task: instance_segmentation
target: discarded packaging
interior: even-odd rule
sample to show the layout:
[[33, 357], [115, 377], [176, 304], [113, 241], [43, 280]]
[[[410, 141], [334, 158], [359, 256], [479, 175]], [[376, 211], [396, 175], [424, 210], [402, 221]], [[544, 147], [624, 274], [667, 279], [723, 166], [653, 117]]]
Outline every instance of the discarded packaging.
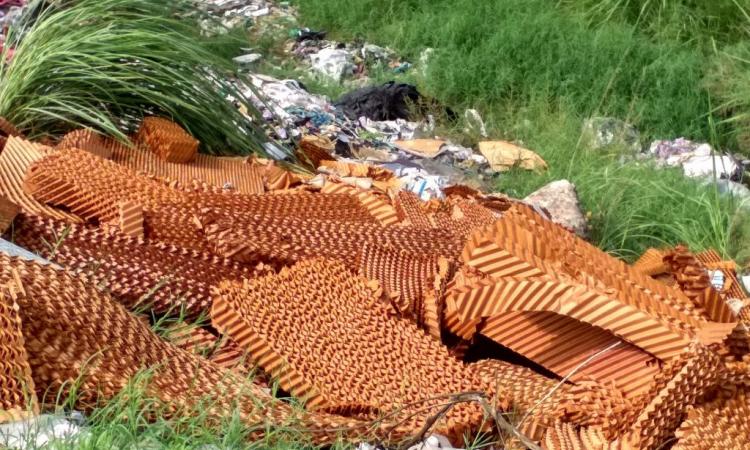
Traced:
[[547, 169], [547, 164], [539, 155], [532, 151], [505, 141], [487, 141], [479, 143], [479, 150], [482, 155], [486, 157], [492, 169], [497, 172], [505, 172], [517, 167], [527, 170], [536, 171], [542, 171]]

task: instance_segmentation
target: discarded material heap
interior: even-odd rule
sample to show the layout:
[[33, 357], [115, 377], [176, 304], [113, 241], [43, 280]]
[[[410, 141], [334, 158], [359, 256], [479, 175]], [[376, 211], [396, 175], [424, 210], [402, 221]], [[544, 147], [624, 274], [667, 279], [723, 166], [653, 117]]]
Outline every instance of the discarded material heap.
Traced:
[[[674, 440], [679, 449], [748, 447], [747, 389], [750, 385], [750, 311], [732, 265], [711, 251], [694, 255], [685, 248], [650, 250], [632, 267], [594, 247], [525, 204], [458, 186], [445, 189], [445, 200], [424, 202], [399, 188], [389, 172], [350, 162], [333, 162], [308, 139], [299, 152], [322, 167], [317, 177], [293, 174], [268, 161], [223, 159], [192, 154], [193, 139], [162, 119], [148, 119], [136, 138], [142, 148], [130, 149], [87, 131], [72, 132], [53, 150], [11, 136], [0, 156], [0, 224], [9, 224], [8, 238], [58, 264], [61, 268], [4, 258], [1, 282], [8, 286], [0, 306], [4, 354], [10, 355], [10, 366], [26, 367], [27, 380], [10, 378], [11, 368], [0, 373], [0, 406], [7, 411], [25, 410], [18, 389], [25, 381], [40, 395], [77, 376], [83, 358], [104, 348], [93, 371], [85, 374], [83, 405], [112, 398], [140, 370], [164, 362], [148, 392], [169, 405], [185, 405], [205, 395], [219, 401], [218, 417], [237, 405], [248, 423], [282, 424], [292, 412], [251, 385], [251, 392], [267, 400], [261, 410], [237, 393], [253, 365], [277, 380], [283, 390], [307, 402], [302, 422], [318, 442], [332, 442], [338, 436], [354, 441], [370, 438], [393, 444], [417, 435], [426, 424], [459, 443], [463, 436], [492, 431], [493, 421], [520, 445], [539, 443], [546, 449], [657, 449]], [[214, 330], [193, 326], [170, 343], [161, 340], [120, 305], [162, 316], [187, 312], [189, 319], [208, 313]], [[199, 377], [198, 392], [185, 391], [189, 377]], [[517, 428], [511, 432], [503, 416]]]

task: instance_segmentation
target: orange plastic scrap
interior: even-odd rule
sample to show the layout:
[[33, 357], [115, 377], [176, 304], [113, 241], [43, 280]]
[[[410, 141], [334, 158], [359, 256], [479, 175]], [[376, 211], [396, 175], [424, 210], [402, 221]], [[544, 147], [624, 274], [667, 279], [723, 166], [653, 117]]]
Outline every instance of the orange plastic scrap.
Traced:
[[728, 299], [741, 299], [747, 296], [737, 277], [737, 264], [733, 261], [724, 261], [714, 249], [695, 254], [697, 260], [708, 269], [714, 271], [718, 270], [722, 272], [725, 278], [724, 287], [719, 291]]
[[618, 441], [610, 441], [602, 430], [596, 427], [585, 427], [579, 428], [570, 423], [560, 421], [550, 428], [545, 435], [542, 445], [544, 450], [631, 450], [631, 447], [624, 445]]
[[204, 182], [211, 186], [221, 188], [225, 187], [244, 194], [263, 194], [265, 190], [263, 177], [266, 167], [249, 162], [248, 158], [228, 157], [217, 157], [200, 154], [196, 155], [194, 161], [188, 164], [182, 164], [166, 161], [147, 151], [137, 148], [120, 147], [113, 150], [112, 159], [119, 164], [131, 168], [137, 172], [166, 179], [176, 180], [185, 184], [190, 184], [197, 180]]
[[[506, 221], [519, 224], [540, 237], [536, 251], [544, 251], [539, 256], [545, 258], [551, 258], [560, 262], [569, 275], [575, 277], [581, 272], [592, 274], [608, 288], [613, 288], [623, 302], [632, 302], [653, 314], [677, 318], [681, 322], [692, 323], [696, 320], [704, 320], [705, 316], [685, 294], [679, 290], [667, 286], [641, 273], [617, 258], [611, 256], [550, 221], [545, 219], [525, 205], [516, 205], [506, 213], [498, 223]], [[628, 284], [635, 289], [642, 291], [648, 295], [634, 297], [622, 294], [621, 289]]]
[[561, 421], [584, 427], [597, 427], [608, 439], [628, 427], [627, 418], [633, 414], [633, 405], [624, 398], [618, 391], [593, 382], [586, 382], [576, 386], [545, 377], [524, 367], [498, 360], [483, 360], [468, 366], [484, 379], [491, 389], [506, 393], [516, 410], [509, 419], [519, 430], [533, 440], [541, 440], [550, 427]]
[[4, 196], [0, 195], [0, 234], [5, 233], [11, 226], [15, 218], [20, 212], [20, 208], [14, 203]]
[[119, 202], [119, 228], [122, 233], [133, 238], [144, 238], [144, 223], [143, 208], [138, 204], [132, 201]]
[[[13, 283], [13, 291], [20, 309], [21, 325], [33, 381], [40, 401], [54, 403], [59, 392], [67, 393], [72, 385], [76, 386], [76, 408], [84, 410], [100, 406], [115, 396], [140, 372], [147, 369], [154, 369], [145, 387], [147, 396], [163, 403], [166, 415], [207, 414], [216, 423], [237, 411], [241, 420], [254, 431], [250, 433], [250, 438], [260, 438], [267, 426], [294, 424], [311, 434], [313, 441], [319, 443], [332, 443], [342, 435], [351, 439], [366, 434], [366, 425], [356, 420], [315, 413], [295, 414], [290, 407], [275, 400], [261, 388], [232, 375], [213, 363], [169, 344], [153, 333], [149, 327], [107, 296], [96, 289], [90, 280], [73, 277], [50, 266], [20, 260], [0, 255], [0, 283]], [[212, 407], [208, 411], [201, 406], [207, 399]]]
[[[422, 323], [418, 318], [424, 317], [425, 295], [430, 288], [440, 270], [440, 258], [436, 256], [425, 256], [412, 254], [408, 252], [369, 243], [364, 245], [359, 259], [358, 273], [365, 278], [379, 281], [382, 288], [393, 298], [398, 298], [397, 303], [403, 303], [403, 308], [400, 313]], [[443, 259], [446, 273], [450, 270], [448, 261]]]
[[[294, 185], [299, 183], [303, 180], [299, 176], [279, 166], [272, 161], [268, 161], [265, 165], [258, 166], [262, 168], [262, 175], [264, 180], [265, 188], [270, 191], [279, 190], [284, 190], [288, 189]], [[256, 167], [260, 162], [255, 162]]]
[[631, 305], [624, 304], [613, 298], [590, 289], [586, 286], [566, 282], [525, 279], [502, 278], [483, 282], [478, 286], [455, 295], [456, 305], [463, 320], [501, 316], [505, 313], [516, 311], [539, 312], [549, 312], [568, 317], [603, 329], [642, 348], [663, 360], [678, 355], [691, 340], [693, 336], [683, 332]]
[[165, 161], [176, 163], [187, 163], [193, 161], [197, 153], [200, 142], [191, 136], [177, 124], [168, 119], [157, 117], [145, 117], [136, 136], [136, 140], [144, 145], [151, 151]]
[[50, 153], [49, 149], [43, 146], [35, 144], [17, 137], [10, 137], [4, 149], [0, 154], [0, 194], [4, 196], [17, 205], [24, 211], [73, 222], [81, 222], [80, 218], [76, 216], [45, 205], [39, 202], [24, 191], [24, 180], [27, 169], [35, 162], [40, 160]]
[[5, 292], [0, 292], [0, 423], [21, 420], [39, 412], [34, 385], [24, 343], [18, 306], [12, 297]]
[[664, 258], [668, 252], [668, 251], [652, 248], [648, 248], [633, 265], [632, 267], [642, 273], [649, 276], [654, 276], [666, 273], [670, 271], [670, 267], [664, 260]]
[[325, 257], [344, 261], [355, 268], [362, 248], [368, 243], [401, 249], [411, 254], [436, 255], [455, 261], [460, 250], [461, 240], [448, 232], [441, 230], [424, 230], [407, 227], [384, 227], [377, 224], [328, 220], [259, 216], [252, 219], [219, 217], [204, 214], [199, 217], [206, 237], [217, 254], [245, 263], [250, 263], [267, 260], [288, 261], [297, 261], [313, 257]]
[[[57, 149], [69, 149], [73, 148], [87, 151], [105, 159], [110, 159], [113, 154], [112, 146], [105, 145], [105, 138], [98, 133], [90, 129], [79, 129], [66, 134], [56, 146]], [[123, 149], [128, 150], [123, 144]]]
[[335, 149], [335, 144], [331, 140], [324, 136], [307, 135], [302, 137], [299, 144], [299, 148], [296, 153], [298, 159], [307, 165], [310, 169], [315, 170], [320, 166], [322, 161], [328, 160], [332, 160], [332, 153]]
[[392, 180], [395, 176], [392, 171], [384, 168], [366, 164], [343, 162], [345, 161], [326, 160], [328, 161], [321, 161], [319, 168], [323, 169], [327, 172], [342, 177], [370, 178], [376, 181], [387, 181]]
[[731, 309], [723, 296], [716, 295], [716, 291], [712, 284], [705, 266], [691, 253], [684, 246], [679, 246], [665, 256], [665, 262], [669, 264], [671, 272], [680, 288], [689, 298], [705, 311], [707, 316], [711, 319], [718, 322], [728, 322], [736, 320], [736, 315]]
[[21, 216], [14, 234], [15, 243], [68, 268], [71, 272], [83, 275], [109, 291], [129, 308], [149, 304], [154, 312], [161, 314], [180, 314], [183, 310], [189, 316], [197, 316], [211, 305], [211, 286], [226, 278], [239, 279], [252, 276], [252, 270], [211, 254], [201, 253], [163, 244], [148, 243], [118, 233], [112, 234], [93, 227], [31, 216]]
[[25, 188], [35, 199], [48, 204], [64, 206], [87, 220], [97, 220], [101, 222], [116, 221], [119, 215], [118, 204], [123, 201], [133, 201], [140, 204], [146, 209], [151, 209], [160, 203], [167, 202], [188, 203], [188, 196], [154, 180], [139, 176], [133, 171], [108, 160], [101, 159], [85, 151], [73, 149], [59, 151], [36, 162], [28, 169], [25, 181]]
[[648, 402], [637, 417], [630, 432], [623, 438], [633, 443], [635, 448], [646, 450], [654, 450], [662, 447], [674, 437], [674, 433], [679, 426], [685, 413], [689, 407], [711, 392], [722, 378], [723, 365], [720, 357], [708, 348], [699, 344], [692, 344], [683, 354], [669, 362], [661, 374], [655, 380], [650, 393], [645, 397]]
[[741, 449], [750, 448], [750, 393], [747, 388], [723, 391], [714, 401], [689, 407], [687, 418], [675, 433], [678, 439], [677, 443], [672, 448], [676, 450], [710, 450]]
[[423, 202], [414, 193], [407, 191], [400, 191], [397, 195], [394, 204], [398, 215], [401, 222], [410, 225], [420, 228], [433, 228], [436, 226], [431, 221], [423, 207]]
[[633, 398], [647, 391], [651, 380], [659, 371], [659, 362], [651, 355], [603, 330], [567, 317], [548, 312], [514, 312], [495, 316], [485, 322], [478, 330], [481, 334], [541, 365], [561, 377], [568, 377], [576, 383], [588, 380], [594, 380], [603, 384], [613, 385], [629, 398]]
[[350, 186], [340, 183], [329, 183], [325, 184], [321, 192], [324, 194], [345, 194], [358, 199], [361, 204], [377, 222], [385, 226], [393, 225], [399, 222], [398, 215], [394, 207], [380, 196], [368, 191], [360, 191]]
[[[282, 270], [279, 274], [241, 283], [225, 282], [218, 289], [211, 315], [213, 325], [248, 351], [260, 367], [279, 378], [281, 387], [305, 401], [308, 408], [337, 410], [346, 405], [377, 415], [395, 413], [385, 422], [407, 433], [416, 431], [439, 409], [437, 396], [481, 389], [481, 381], [461, 363], [450, 356], [445, 348], [410, 322], [390, 315], [377, 290], [368, 280], [352, 275], [344, 263], [322, 260], [308, 260]], [[465, 432], [478, 430], [483, 416], [480, 405], [462, 404], [449, 411], [436, 427], [436, 432], [457, 438]]]

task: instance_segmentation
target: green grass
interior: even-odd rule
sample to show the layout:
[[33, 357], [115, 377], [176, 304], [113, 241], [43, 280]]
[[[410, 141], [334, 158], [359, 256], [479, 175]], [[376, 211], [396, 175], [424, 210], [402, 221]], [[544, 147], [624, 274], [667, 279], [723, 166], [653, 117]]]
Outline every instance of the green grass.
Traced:
[[[644, 162], [624, 161], [617, 149], [594, 153], [579, 143], [582, 120], [593, 115], [613, 116], [631, 122], [641, 131], [643, 143], [682, 136], [737, 151], [741, 139], [731, 116], [750, 102], [747, 92], [747, 67], [736, 68], [725, 92], [736, 99], [722, 97], [708, 75], [725, 43], [742, 39], [726, 30], [741, 30], [750, 24], [741, 14], [732, 14], [732, 22], [717, 26], [713, 17], [725, 17], [735, 5], [734, 0], [715, 2], [663, 2], [606, 0], [602, 2], [526, 0], [481, 1], [477, 0], [363, 0], [355, 3], [338, 0], [307, 0], [297, 2], [304, 25], [330, 30], [340, 40], [362, 37], [372, 43], [391, 46], [415, 62], [425, 47], [436, 49], [425, 76], [417, 78], [421, 90], [459, 111], [471, 107], [481, 110], [493, 138], [516, 139], [546, 158], [551, 170], [543, 176], [519, 171], [499, 177], [497, 188], [520, 198], [553, 179], [567, 178], [576, 184], [585, 210], [591, 214], [594, 243], [631, 261], [647, 247], [685, 243], [697, 250], [712, 246], [722, 253], [736, 255], [744, 243], [733, 242], [742, 234], [736, 231], [733, 200], [718, 195], [714, 189], [683, 177], [677, 169], [658, 169]], [[453, 133], [453, 137], [468, 145], [476, 141]], [[694, 30], [695, 40], [678, 30]], [[701, 21], [701, 27], [693, 27], [691, 20]], [[640, 10], [634, 18], [632, 8]]]
[[[35, 19], [27, 15], [8, 38], [17, 48], [12, 59], [0, 57], [0, 114], [32, 137], [59, 136], [72, 128], [90, 126], [121, 139], [135, 126], [143, 115], [156, 114], [171, 117], [202, 142], [202, 149], [210, 153], [233, 154], [262, 153], [261, 143], [265, 141], [265, 135], [225, 99], [230, 95], [245, 104], [236, 88], [227, 81], [234, 67], [230, 59], [218, 49], [232, 45], [229, 35], [223, 42], [202, 39], [195, 21], [180, 18], [174, 15], [188, 4], [183, 0], [79, 0], [62, 8], [48, 7]], [[246, 104], [249, 111], [255, 113], [254, 107]]]

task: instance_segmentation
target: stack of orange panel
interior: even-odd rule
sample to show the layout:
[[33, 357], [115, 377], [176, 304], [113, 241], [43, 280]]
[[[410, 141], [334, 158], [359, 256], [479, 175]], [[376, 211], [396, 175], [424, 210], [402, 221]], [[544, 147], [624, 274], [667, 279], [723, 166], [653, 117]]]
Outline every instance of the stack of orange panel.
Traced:
[[[160, 339], [149, 327], [107, 296], [98, 291], [89, 280], [72, 277], [57, 269], [0, 255], [0, 283], [8, 286], [9, 295], [18, 303], [22, 331], [34, 386], [41, 401], [54, 403], [59, 392], [68, 392], [76, 379], [76, 408], [86, 409], [95, 407], [119, 394], [141, 370], [154, 369], [145, 387], [147, 395], [162, 402], [166, 412], [173, 414], [207, 414], [217, 421], [229, 416], [239, 407], [239, 418], [254, 430], [251, 435], [259, 438], [266, 426], [292, 423], [309, 432], [316, 442], [333, 442], [340, 434], [363, 435], [368, 431], [364, 424], [355, 420], [320, 413], [296, 415], [289, 406], [275, 401], [259, 387], [244, 381], [211, 362], [180, 349]], [[200, 405], [207, 400], [212, 402], [210, 410], [202, 409]]]
[[102, 288], [107, 290], [129, 308], [143, 307], [150, 304], [153, 311], [159, 314], [186, 314], [193, 317], [207, 310], [211, 303], [211, 287], [225, 279], [240, 279], [253, 276], [253, 269], [209, 254], [188, 251], [177, 247], [146, 242], [116, 233], [108, 233], [94, 227], [78, 224], [70, 224], [52, 219], [46, 219], [36, 216], [22, 216], [17, 222], [13, 236], [15, 243], [65, 267], [72, 273], [84, 275]]
[[[416, 430], [439, 410], [445, 395], [478, 390], [483, 383], [464, 365], [450, 356], [442, 345], [425, 334], [410, 322], [390, 316], [382, 303], [380, 288], [365, 279], [352, 275], [343, 263], [321, 260], [309, 260], [283, 270], [278, 274], [242, 283], [226, 282], [220, 286], [211, 312], [212, 322], [217, 329], [226, 333], [248, 352], [261, 367], [279, 379], [281, 387], [306, 402], [308, 408], [333, 411], [356, 410], [360, 416], [372, 419], [385, 416], [396, 430]], [[478, 404], [463, 404], [451, 409], [435, 429], [456, 439], [465, 432], [480, 430], [483, 414]]]
[[6, 292], [0, 291], [0, 424], [21, 419], [38, 412], [34, 385], [24, 343], [18, 306], [15, 302]]
[[174, 163], [186, 163], [190, 162], [195, 158], [200, 142], [194, 138], [178, 125], [170, 120], [163, 118], [153, 117], [145, 117], [136, 136], [135, 140], [143, 145], [163, 160]]

